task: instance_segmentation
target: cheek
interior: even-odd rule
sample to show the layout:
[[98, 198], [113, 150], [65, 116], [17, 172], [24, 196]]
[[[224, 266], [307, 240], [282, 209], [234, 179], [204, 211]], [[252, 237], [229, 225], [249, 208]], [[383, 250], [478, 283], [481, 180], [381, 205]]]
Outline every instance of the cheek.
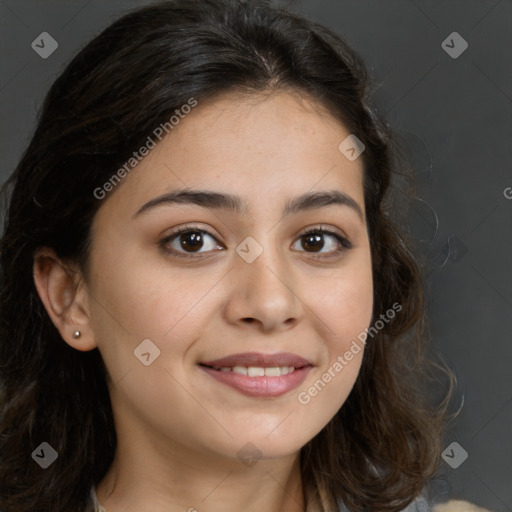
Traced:
[[212, 308], [208, 309], [209, 301], [215, 294], [213, 289], [221, 276], [206, 272], [202, 269], [193, 270], [175, 267], [166, 264], [163, 256], [158, 259], [145, 255], [143, 251], [122, 251], [122, 240], [118, 240], [117, 251], [98, 250], [91, 258], [91, 266], [94, 270], [92, 288], [94, 296], [91, 305], [93, 312], [93, 328], [106, 360], [116, 366], [129, 367], [134, 365], [133, 351], [144, 339], [150, 339], [162, 352], [176, 354], [184, 352], [191, 340], [195, 339], [201, 326]]
[[356, 264], [348, 266], [346, 270], [339, 273], [330, 280], [329, 286], [325, 286], [312, 301], [315, 306], [317, 314], [325, 323], [325, 336], [331, 358], [344, 352], [355, 338], [370, 325], [373, 311], [373, 279], [369, 252], [364, 252], [357, 260]]
[[358, 376], [364, 352], [364, 332], [370, 325], [373, 309], [373, 284], [370, 258], [361, 258], [358, 265], [351, 266], [350, 270], [333, 278], [329, 289], [312, 301], [317, 307], [315, 311], [317, 317], [321, 319], [322, 341], [326, 349], [320, 366], [312, 379], [308, 383], [309, 387], [301, 389], [298, 398], [299, 403], [306, 407], [325, 422], [329, 421], [346, 400]]
[[[170, 273], [162, 272], [162, 266], [155, 265], [154, 258], [145, 257], [143, 252], [126, 243], [121, 234], [110, 233], [99, 240], [91, 257], [91, 266], [94, 270], [92, 286], [93, 292], [97, 297], [96, 308], [107, 323], [112, 324], [112, 328], [119, 331], [125, 337], [129, 333], [137, 337], [150, 337], [163, 329], [164, 325], [155, 325], [156, 318], [170, 329], [172, 317], [179, 314], [181, 301], [180, 296], [186, 291], [180, 282], [172, 278]], [[104, 238], [109, 238], [109, 244], [105, 243]], [[116, 248], [110, 251], [108, 246]], [[162, 316], [161, 312], [168, 312]]]

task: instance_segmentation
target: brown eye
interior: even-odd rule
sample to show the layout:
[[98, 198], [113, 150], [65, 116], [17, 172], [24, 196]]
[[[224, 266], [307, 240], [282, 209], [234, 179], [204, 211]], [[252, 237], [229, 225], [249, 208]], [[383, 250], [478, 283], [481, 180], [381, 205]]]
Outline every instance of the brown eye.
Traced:
[[[191, 256], [195, 253], [208, 252], [213, 249], [218, 248], [222, 249], [223, 248], [216, 243], [216, 239], [211, 234], [204, 230], [198, 228], [186, 227], [177, 230], [162, 241], [161, 244], [166, 250], [178, 256]], [[200, 250], [206, 248], [205, 252]]]
[[313, 248], [313, 249], [315, 253], [317, 249], [322, 249], [324, 245], [324, 241], [322, 237], [322, 235], [316, 234], [310, 234], [306, 235], [303, 235], [303, 247], [305, 248], [308, 246]]
[[[333, 231], [325, 229], [313, 228], [302, 234], [299, 240], [301, 243], [301, 247], [305, 249], [305, 252], [323, 254], [323, 253], [330, 254], [330, 256], [336, 256], [345, 250], [352, 248], [352, 244], [345, 238]], [[326, 247], [327, 251], [321, 251]]]
[[190, 247], [193, 252], [197, 252], [201, 247], [204, 243], [202, 235], [200, 232], [188, 232], [179, 235], [178, 238], [181, 248], [187, 251]]

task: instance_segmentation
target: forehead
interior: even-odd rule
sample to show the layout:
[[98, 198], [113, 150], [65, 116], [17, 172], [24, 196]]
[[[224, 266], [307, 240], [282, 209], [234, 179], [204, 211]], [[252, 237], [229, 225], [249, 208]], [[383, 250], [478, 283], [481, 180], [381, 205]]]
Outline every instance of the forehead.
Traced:
[[172, 130], [129, 174], [105, 202], [104, 209], [135, 213], [143, 203], [160, 194], [184, 187], [219, 190], [240, 196], [248, 206], [246, 212], [250, 215], [254, 208], [279, 204], [279, 208], [292, 197], [316, 189], [339, 189], [357, 200], [364, 212], [362, 181], [363, 166], [361, 157], [351, 162], [338, 149], [340, 143], [351, 134], [344, 125], [327, 111], [325, 107], [306, 96], [293, 91], [279, 91], [271, 93], [258, 93], [250, 95], [227, 93], [198, 103], [192, 111], [182, 117]]

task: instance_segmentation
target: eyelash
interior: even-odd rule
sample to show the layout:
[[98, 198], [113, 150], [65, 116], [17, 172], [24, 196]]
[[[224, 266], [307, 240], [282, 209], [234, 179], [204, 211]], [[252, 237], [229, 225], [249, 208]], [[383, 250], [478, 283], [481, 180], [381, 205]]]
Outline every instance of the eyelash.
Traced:
[[[216, 240], [214, 236], [206, 230], [193, 226], [186, 226], [188, 227], [179, 228], [162, 240], [159, 244], [164, 251], [178, 257], [191, 258], [197, 258], [196, 254], [204, 254], [202, 253], [183, 253], [169, 248], [167, 244], [180, 235], [197, 232], [205, 233], [207, 234]], [[298, 237], [299, 239], [311, 234], [326, 234], [334, 237], [343, 248], [334, 251], [328, 256], [312, 256], [319, 259], [336, 257], [346, 250], [350, 249], [354, 246], [348, 239], [329, 229], [320, 227], [313, 228], [310, 228], [304, 232]]]

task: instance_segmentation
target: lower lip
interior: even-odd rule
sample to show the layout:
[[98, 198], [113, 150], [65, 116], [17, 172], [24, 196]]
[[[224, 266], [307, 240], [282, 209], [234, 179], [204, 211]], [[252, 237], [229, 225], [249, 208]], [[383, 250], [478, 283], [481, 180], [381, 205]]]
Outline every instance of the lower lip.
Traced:
[[206, 366], [200, 366], [201, 369], [220, 382], [225, 384], [248, 396], [263, 397], [277, 397], [285, 394], [300, 386], [313, 366], [306, 366], [295, 370], [291, 373], [280, 376], [269, 376], [251, 377], [233, 372], [222, 372]]

